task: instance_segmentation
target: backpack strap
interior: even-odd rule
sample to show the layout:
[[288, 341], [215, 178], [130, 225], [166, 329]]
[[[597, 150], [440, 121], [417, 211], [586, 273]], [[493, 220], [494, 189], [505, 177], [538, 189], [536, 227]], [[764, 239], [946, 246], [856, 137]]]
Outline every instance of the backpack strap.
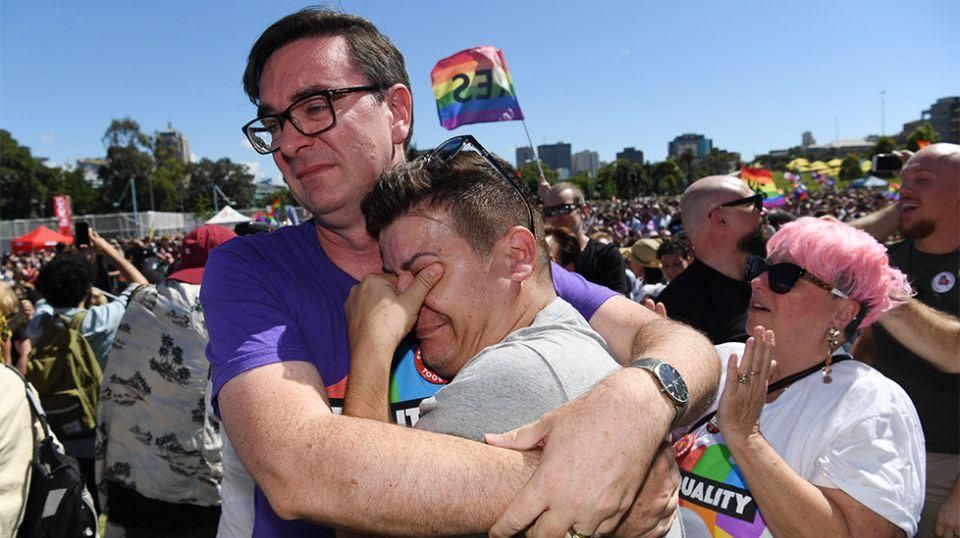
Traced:
[[[30, 390], [29, 383], [19, 371], [10, 365], [3, 364], [9, 369], [17, 374], [23, 382], [27, 399], [29, 403], [34, 420], [38, 420], [41, 424], [44, 433], [44, 437], [41, 441], [48, 439], [51, 436], [45, 413], [40, 402], [34, 392]], [[33, 431], [33, 426], [30, 430]]]
[[77, 312], [72, 316], [67, 324], [69, 328], [73, 330], [80, 331], [80, 326], [85, 318], [88, 312], [87, 310], [82, 310]]

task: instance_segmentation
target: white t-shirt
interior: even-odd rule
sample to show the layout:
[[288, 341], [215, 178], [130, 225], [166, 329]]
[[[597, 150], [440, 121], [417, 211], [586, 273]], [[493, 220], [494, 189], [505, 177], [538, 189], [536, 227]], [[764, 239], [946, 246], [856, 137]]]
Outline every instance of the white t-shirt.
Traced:
[[[819, 371], [793, 383], [773, 402], [765, 405], [761, 413], [760, 428], [765, 438], [790, 467], [807, 481], [819, 487], [840, 489], [911, 536], [916, 533], [925, 491], [925, 456], [924, 439], [917, 414], [910, 399], [899, 386], [869, 366], [849, 359], [832, 366], [832, 383], [825, 383]], [[693, 444], [678, 460], [681, 471], [680, 504], [701, 516], [713, 536], [772, 536], [720, 432], [711, 433], [712, 426], [705, 424], [690, 436], [678, 441], [678, 452], [683, 453], [683, 444]], [[716, 346], [725, 367], [732, 352], [742, 357], [744, 343], [729, 343]]]

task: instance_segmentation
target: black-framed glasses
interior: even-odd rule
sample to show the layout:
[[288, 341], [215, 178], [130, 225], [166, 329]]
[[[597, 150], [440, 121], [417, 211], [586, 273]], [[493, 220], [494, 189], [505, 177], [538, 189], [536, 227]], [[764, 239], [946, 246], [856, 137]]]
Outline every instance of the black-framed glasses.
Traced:
[[757, 193], [750, 196], [734, 200], [720, 204], [713, 208], [708, 214], [709, 219], [714, 211], [721, 208], [745, 205], [753, 205], [754, 210], [762, 213], [763, 207], [763, 202], [766, 197], [764, 193]]
[[815, 276], [801, 266], [787, 262], [769, 265], [764, 258], [757, 256], [751, 256], [748, 261], [746, 273], [746, 281], [751, 281], [764, 273], [768, 273], [769, 288], [776, 294], [786, 294], [795, 286], [798, 280], [802, 278], [841, 298], [848, 299], [849, 295]]
[[533, 209], [525, 194], [524, 190], [515, 177], [498, 164], [489, 151], [485, 148], [471, 135], [459, 135], [443, 142], [434, 149], [422, 155], [418, 159], [443, 163], [448, 162], [461, 152], [467, 144], [474, 148], [477, 152], [516, 192], [528, 210], [529, 218], [528, 228], [535, 236]]
[[242, 130], [254, 149], [261, 154], [271, 154], [279, 149], [279, 137], [286, 122], [290, 123], [300, 133], [305, 136], [315, 136], [336, 126], [336, 115], [332, 101], [347, 94], [364, 91], [380, 91], [381, 87], [374, 85], [361, 86], [322, 90], [312, 93], [293, 102], [282, 112], [263, 115], [243, 125]]
[[578, 204], [562, 204], [558, 205], [541, 208], [543, 216], [547, 218], [562, 215], [566, 215], [571, 213], [580, 207]]

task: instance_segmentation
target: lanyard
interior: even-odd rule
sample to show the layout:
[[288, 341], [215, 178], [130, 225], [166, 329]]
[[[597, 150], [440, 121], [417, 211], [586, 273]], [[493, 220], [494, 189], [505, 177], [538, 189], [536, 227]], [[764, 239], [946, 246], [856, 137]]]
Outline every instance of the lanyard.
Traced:
[[[786, 377], [768, 386], [767, 394], [771, 394], [792, 384], [799, 380], [812, 374], [826, 366], [825, 360], [809, 368]], [[697, 421], [687, 432], [692, 433], [704, 424], [713, 419], [718, 411], [713, 411]], [[832, 359], [832, 364], [834, 364], [854, 358], [848, 354], [835, 355]]]

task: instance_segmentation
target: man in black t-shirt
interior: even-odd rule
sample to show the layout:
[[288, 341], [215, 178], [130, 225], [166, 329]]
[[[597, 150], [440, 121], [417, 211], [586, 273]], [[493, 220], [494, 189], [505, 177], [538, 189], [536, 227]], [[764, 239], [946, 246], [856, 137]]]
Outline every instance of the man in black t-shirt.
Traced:
[[732, 341], [745, 342], [748, 337], [745, 326], [751, 291], [750, 283], [744, 280], [747, 260], [752, 255], [765, 255], [765, 242], [761, 230], [762, 196], [755, 194], [743, 180], [732, 176], [709, 176], [696, 181], [687, 188], [681, 200], [681, 213], [686, 233], [694, 249], [694, 262], [670, 283], [657, 299], [665, 305], [669, 317], [689, 324], [706, 334], [714, 344]]
[[575, 234], [580, 242], [581, 254], [576, 266], [576, 271], [589, 281], [605, 286], [624, 295], [628, 293], [626, 277], [626, 264], [616, 245], [602, 243], [587, 236], [585, 221], [590, 215], [590, 209], [585, 202], [583, 193], [576, 185], [566, 182], [554, 184], [545, 194], [543, 213], [548, 224], [557, 227], [565, 227]]
[[[919, 152], [910, 159], [902, 173], [901, 199], [898, 204], [900, 233], [905, 239], [887, 246], [891, 264], [907, 274], [917, 293], [917, 300], [935, 309], [955, 316], [960, 314], [960, 174], [960, 146], [953, 144], [934, 144]], [[914, 353], [884, 329], [882, 323], [865, 331], [853, 350], [854, 357], [872, 364], [885, 375], [900, 384], [912, 399], [921, 420], [927, 448], [927, 480], [926, 499], [917, 536], [933, 536], [936, 528], [951, 520], [956, 521], [960, 515], [960, 431], [960, 374], [946, 373]], [[945, 528], [941, 534], [951, 536], [951, 528]]]

